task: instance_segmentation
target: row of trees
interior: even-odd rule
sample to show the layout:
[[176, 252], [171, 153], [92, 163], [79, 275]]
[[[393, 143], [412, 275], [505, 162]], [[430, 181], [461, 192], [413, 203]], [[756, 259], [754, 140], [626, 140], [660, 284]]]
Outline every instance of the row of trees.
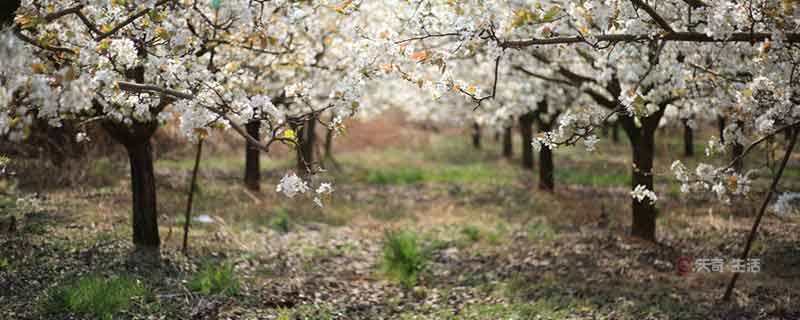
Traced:
[[[132, 175], [134, 242], [141, 249], [159, 248], [150, 138], [163, 122], [176, 118], [189, 138], [200, 139], [214, 128], [232, 129], [248, 141], [247, 186], [258, 187], [256, 150], [267, 152], [274, 143], [286, 143], [298, 147], [298, 175], [288, 174], [277, 189], [288, 196], [317, 197], [304, 178], [319, 166], [312, 159], [315, 125], [327, 126], [331, 137], [346, 117], [381, 112], [388, 104], [402, 107], [414, 118], [507, 130], [516, 118], [523, 136], [524, 165], [532, 165], [533, 150], [540, 151], [543, 189], [553, 189], [551, 149], [578, 144], [594, 151], [599, 127], [615, 122], [631, 141], [631, 228], [633, 235], [649, 240], [656, 240], [656, 195], [653, 184], [656, 131], [664, 121], [677, 121], [691, 128], [693, 121], [718, 118], [726, 121], [706, 151], [734, 153], [734, 161], [721, 167], [703, 163], [692, 171], [677, 161], [672, 167], [685, 192], [713, 192], [722, 200], [747, 194], [752, 183], [740, 160], [756, 146], [779, 132], [791, 132], [790, 153], [798, 131], [797, 60], [799, 4], [794, 1], [610, 0], [399, 1], [351, 1], [153, 0], [140, 2], [108, 1], [26, 0], [6, 8], [5, 19], [14, 15], [14, 21], [0, 37], [0, 134], [22, 140], [35, 125], [99, 124], [128, 150]], [[543, 132], [533, 133], [534, 122]]]
[[[162, 124], [173, 119], [179, 121], [182, 131], [192, 140], [202, 139], [218, 128], [234, 130], [246, 140], [250, 151], [268, 152], [275, 142], [299, 146], [301, 175], [314, 174], [315, 164], [305, 160], [309, 134], [318, 122], [334, 130], [357, 109], [365, 78], [371, 76], [371, 62], [364, 52], [380, 45], [379, 41], [362, 41], [361, 21], [347, 4], [333, 7], [307, 2], [287, 2], [234, 0], [188, 1], [103, 1], [83, 2], [46, 0], [4, 2], [3, 18], [7, 26], [0, 35], [0, 85], [0, 132], [13, 140], [21, 140], [43, 125], [58, 127], [68, 124], [83, 127], [98, 124], [116, 141], [125, 147], [129, 156], [133, 204], [133, 241], [139, 251], [157, 251], [159, 244], [155, 182], [150, 139]], [[308, 193], [307, 181], [285, 178], [284, 194]], [[257, 185], [257, 155], [251, 152], [248, 156], [248, 184]], [[321, 122], [323, 112], [332, 115], [330, 121]]]
[[508, 121], [509, 115], [516, 116], [525, 124], [531, 120], [526, 115], [546, 105], [553, 129], [532, 139], [535, 148], [550, 148], [581, 143], [593, 150], [597, 139], [596, 128], [610, 122], [618, 123], [631, 141], [632, 234], [645, 239], [656, 240], [656, 195], [653, 184], [653, 167], [656, 132], [664, 121], [678, 120], [691, 127], [695, 119], [720, 118], [726, 123], [709, 148], [710, 153], [726, 150], [736, 158], [730, 165], [716, 166], [702, 164], [694, 171], [677, 162], [673, 167], [686, 192], [714, 192], [722, 199], [745, 195], [752, 183], [741, 163], [748, 145], [793, 127], [797, 121], [797, 81], [798, 3], [791, 1], [589, 1], [524, 1], [396, 2], [391, 5], [404, 25], [412, 26], [398, 32], [392, 69], [396, 75], [429, 92], [441, 101], [462, 100], [484, 114], [471, 117], [490, 125]]

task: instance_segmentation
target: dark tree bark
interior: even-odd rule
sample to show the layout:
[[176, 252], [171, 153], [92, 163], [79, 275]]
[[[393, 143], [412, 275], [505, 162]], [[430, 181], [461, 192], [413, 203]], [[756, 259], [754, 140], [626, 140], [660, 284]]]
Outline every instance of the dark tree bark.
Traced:
[[[664, 106], [662, 105], [658, 111], [646, 118], [641, 119], [641, 127], [637, 127], [633, 118], [626, 116], [620, 118], [623, 128], [631, 141], [633, 161], [631, 189], [633, 189], [640, 185], [644, 186], [648, 190], [654, 191], [653, 175], [652, 171], [655, 153], [655, 132], [658, 127], [658, 124], [663, 114]], [[656, 223], [657, 211], [655, 205], [647, 199], [640, 201], [634, 198], [632, 201], [632, 225], [631, 232], [633, 236], [654, 242], [656, 238]]]
[[694, 157], [694, 139], [693, 130], [689, 124], [689, 120], [684, 118], [683, 122], [683, 126], [684, 132], [683, 136], [684, 144], [684, 155], [687, 157]]
[[[554, 189], [554, 171], [553, 152], [550, 148], [543, 146], [539, 152], [539, 189], [545, 191], [552, 192]], [[552, 126], [559, 115], [558, 113], [552, 115], [549, 119], [546, 120], [541, 116], [548, 113], [548, 106], [546, 101], [541, 101], [538, 105], [536, 115], [536, 121], [540, 132], [544, 132], [552, 130]]]
[[[260, 150], [255, 145], [248, 141], [246, 142], [244, 184], [249, 190], [256, 191], [260, 191]], [[246, 130], [248, 134], [254, 138], [259, 139], [260, 137], [260, 122], [256, 121], [253, 121], [246, 124]]]
[[718, 132], [720, 141], [724, 144], [725, 142], [724, 134], [724, 130], [726, 126], [726, 118], [722, 116], [718, 116], [717, 118]]
[[312, 165], [314, 162], [314, 146], [316, 142], [316, 117], [312, 117], [311, 119], [305, 121], [303, 125], [297, 131], [298, 142], [297, 151], [297, 169], [302, 174], [307, 174], [311, 173]]
[[135, 123], [128, 125], [111, 122], [107, 122], [103, 125], [112, 138], [124, 146], [129, 156], [131, 180], [133, 227], [133, 241], [137, 251], [158, 251], [160, 244], [160, 239], [158, 231], [157, 212], [157, 202], [151, 143], [150, 139], [157, 129], [157, 123]]
[[512, 135], [513, 126], [509, 124], [509, 125], [504, 128], [503, 133], [502, 139], [503, 147], [503, 156], [508, 159], [512, 158], [513, 154], [513, 150]]
[[473, 147], [476, 149], [481, 149], [481, 130], [480, 126], [476, 121], [474, 124], [473, 122], [472, 133], [472, 139]]
[[543, 146], [539, 152], [540, 163], [539, 166], [539, 189], [544, 191], [548, 191], [552, 192], [554, 189], [554, 170], [553, 153], [551, 149]]
[[133, 203], [133, 243], [138, 246], [159, 248], [160, 243], [157, 220], [157, 202], [152, 154], [151, 146], [149, 140], [142, 143], [126, 146], [129, 154], [131, 168]]
[[532, 140], [533, 138], [533, 124], [536, 118], [535, 113], [532, 111], [522, 115], [519, 119], [520, 130], [522, 141], [522, 164], [523, 168], [529, 169], [533, 169], [534, 165]]

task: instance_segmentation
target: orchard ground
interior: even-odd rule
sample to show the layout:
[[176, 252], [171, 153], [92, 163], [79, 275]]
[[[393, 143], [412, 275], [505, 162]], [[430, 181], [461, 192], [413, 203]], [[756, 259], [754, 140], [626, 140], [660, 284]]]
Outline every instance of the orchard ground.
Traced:
[[[678, 129], [659, 129], [656, 169], [659, 214], [657, 245], [627, 237], [630, 214], [630, 149], [622, 132], [618, 144], [605, 137], [592, 154], [579, 147], [560, 149], [555, 153], [556, 191], [552, 194], [537, 191], [536, 174], [519, 167], [520, 142], [515, 136], [513, 160], [504, 159], [494, 133], [483, 133], [483, 150], [473, 150], [467, 129], [442, 128], [438, 133], [408, 123], [396, 114], [365, 122], [351, 123], [345, 135], [334, 141], [338, 171], [333, 165], [318, 179], [334, 181], [335, 192], [320, 209], [307, 199], [286, 199], [273, 191], [282, 174], [294, 168], [294, 157], [286, 147], [262, 159], [262, 193], [247, 191], [242, 184], [245, 151], [239, 137], [216, 137], [207, 143], [192, 215], [204, 217], [191, 225], [189, 258], [180, 254], [187, 186], [195, 152], [190, 144], [164, 144], [155, 151], [163, 261], [158, 265], [135, 262], [131, 257], [129, 180], [123, 151], [95, 161], [90, 185], [19, 191], [39, 193], [37, 207], [19, 214], [19, 231], [0, 238], [0, 319], [69, 319], [92, 316], [70, 313], [53, 306], [53, 297], [81, 279], [102, 278], [130, 279], [138, 289], [130, 304], [114, 312], [114, 319], [700, 319], [800, 319], [800, 237], [797, 218], [766, 217], [751, 256], [760, 259], [760, 272], [746, 273], [740, 278], [733, 303], [718, 303], [731, 272], [691, 272], [680, 276], [675, 265], [679, 259], [725, 259], [726, 263], [739, 256], [763, 193], [725, 207], [717, 201], [682, 196], [668, 169], [673, 160], [680, 159], [683, 146]], [[406, 229], [417, 237], [426, 262], [414, 286], [406, 288], [384, 274], [382, 264], [386, 233]], [[800, 157], [793, 156], [782, 186], [788, 190], [800, 188]], [[703, 158], [703, 147], [713, 131], [709, 123], [696, 134], [696, 158], [681, 159], [691, 165]], [[213, 269], [209, 287], [201, 284], [210, 266], [233, 266]], [[756, 154], [747, 159], [749, 166], [765, 161]], [[6, 208], [17, 205], [5, 199]]]

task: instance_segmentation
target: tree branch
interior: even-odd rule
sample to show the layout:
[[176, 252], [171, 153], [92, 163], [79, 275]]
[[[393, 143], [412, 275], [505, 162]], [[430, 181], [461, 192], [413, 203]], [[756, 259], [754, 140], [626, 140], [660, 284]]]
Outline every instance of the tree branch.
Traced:
[[[732, 33], [727, 39], [720, 39], [714, 38], [702, 33], [694, 32], [676, 32], [659, 35], [641, 34], [612, 34], [598, 35], [592, 37], [596, 44], [602, 42], [608, 42], [612, 43], [625, 42], [651, 41], [656, 40], [679, 42], [717, 42], [721, 43], [726, 42], [757, 42], [771, 39], [773, 34], [767, 33]], [[503, 48], [513, 48], [518, 49], [538, 45], [566, 44], [577, 43], [587, 43], [589, 38], [581, 36], [573, 36], [571, 37], [537, 38], [526, 40], [512, 40], [500, 41], [497, 45]], [[784, 43], [800, 43], [800, 33], [786, 33]]]
[[194, 95], [171, 89], [159, 87], [154, 85], [142, 84], [131, 82], [123, 81], [119, 81], [117, 84], [120, 89], [124, 91], [133, 92], [161, 93], [170, 96], [181, 99], [193, 99]]
[[656, 12], [654, 8], [653, 8], [642, 0], [631, 0], [635, 7], [639, 7], [643, 9], [660, 27], [669, 33], [674, 33], [674, 31], [667, 21]]

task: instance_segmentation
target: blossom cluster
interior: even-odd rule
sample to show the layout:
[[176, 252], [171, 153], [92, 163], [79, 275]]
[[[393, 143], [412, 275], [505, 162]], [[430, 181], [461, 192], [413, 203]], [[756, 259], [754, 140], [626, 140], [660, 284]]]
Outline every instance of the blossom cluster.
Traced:
[[293, 198], [299, 195], [305, 195], [311, 193], [313, 194], [313, 201], [318, 207], [323, 207], [323, 203], [320, 197], [333, 193], [334, 190], [331, 183], [327, 182], [320, 183], [318, 187], [312, 193], [312, 189], [309, 185], [309, 182], [303, 179], [293, 172], [284, 176], [276, 187], [276, 192], [284, 194], [287, 198]]

